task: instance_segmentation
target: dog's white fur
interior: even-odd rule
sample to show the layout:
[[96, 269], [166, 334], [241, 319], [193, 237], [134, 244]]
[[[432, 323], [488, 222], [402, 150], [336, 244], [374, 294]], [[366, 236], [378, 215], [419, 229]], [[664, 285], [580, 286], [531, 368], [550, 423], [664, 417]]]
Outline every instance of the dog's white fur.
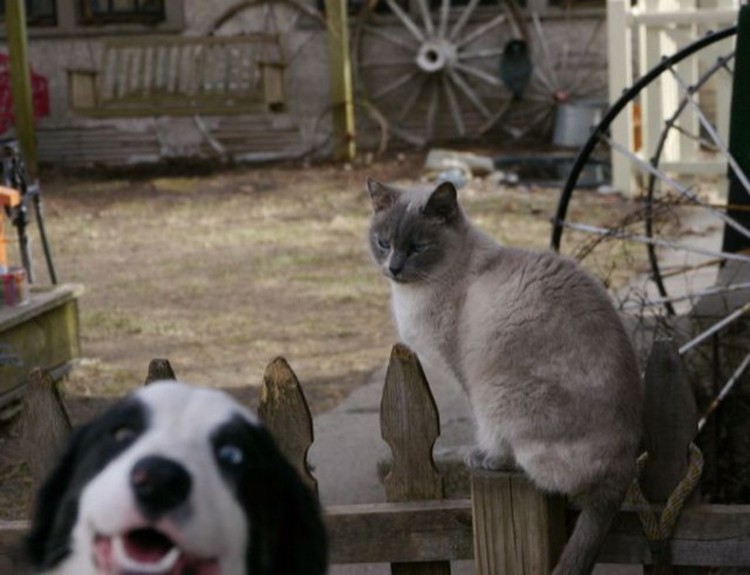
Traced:
[[[140, 526], [146, 526], [147, 522], [138, 510], [129, 481], [130, 471], [138, 460], [147, 455], [163, 455], [180, 462], [191, 474], [192, 487], [187, 508], [177, 518], [170, 514], [155, 525], [177, 542], [182, 550], [199, 557], [219, 557], [221, 575], [243, 575], [245, 571], [245, 552], [248, 542], [247, 518], [220, 476], [208, 438], [210, 433], [241, 408], [223, 393], [208, 389], [194, 388], [175, 382], [158, 382], [139, 390], [136, 395], [151, 408], [152, 417], [147, 429], [136, 441], [114, 460], [83, 489], [79, 505], [79, 515], [73, 534], [73, 553], [54, 570], [47, 572], [51, 575], [86, 575], [94, 572], [92, 563], [94, 539], [97, 535], [114, 536]], [[249, 411], [241, 409], [241, 415], [251, 422], [257, 423], [257, 418]]]

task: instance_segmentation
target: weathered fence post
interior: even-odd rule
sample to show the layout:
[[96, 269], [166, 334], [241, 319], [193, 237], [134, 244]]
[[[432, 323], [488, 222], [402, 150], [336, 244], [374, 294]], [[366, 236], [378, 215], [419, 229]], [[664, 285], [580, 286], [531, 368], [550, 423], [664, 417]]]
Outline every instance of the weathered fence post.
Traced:
[[33, 509], [33, 497], [58, 457], [61, 448], [67, 441], [72, 428], [68, 415], [54, 380], [42, 369], [36, 368], [30, 372], [23, 400], [19, 425], [22, 449], [23, 453], [27, 454], [27, 463], [31, 477], [29, 510]]
[[155, 358], [150, 361], [144, 385], [148, 385], [156, 381], [163, 380], [173, 380], [177, 378], [169, 360], [165, 359]]
[[566, 536], [565, 517], [565, 501], [563, 497], [546, 495], [537, 490], [523, 474], [471, 469], [471, 491], [474, 527], [475, 574], [480, 575], [548, 575], [554, 566], [564, 545]]
[[[34, 510], [35, 495], [56, 460], [72, 429], [71, 423], [53, 378], [46, 371], [36, 367], [29, 374], [22, 402], [19, 422], [21, 451], [27, 455], [26, 461], [31, 477], [28, 499], [26, 503], [27, 515], [31, 516]], [[11, 543], [4, 541], [0, 536], [0, 543], [4, 549], [12, 549], [8, 554], [0, 553], [0, 573], [11, 573], [22, 575], [28, 572], [27, 566], [20, 556], [17, 540]]]
[[[432, 455], [433, 446], [440, 433], [439, 415], [435, 402], [418, 358], [409, 348], [397, 343], [393, 348], [388, 366], [381, 404], [381, 435], [391, 448], [393, 456], [392, 468], [384, 480], [387, 502], [438, 500], [445, 498], [443, 480], [435, 467]], [[450, 562], [391, 563], [392, 575], [450, 575]]]
[[282, 452], [292, 464], [309, 487], [317, 494], [317, 481], [310, 471], [307, 461], [307, 453], [314, 440], [312, 417], [305, 397], [297, 377], [285, 359], [279, 357], [273, 360], [267, 367], [264, 375], [258, 412], [260, 418], [268, 429]]
[[[683, 480], [691, 474], [696, 482], [700, 475], [700, 470], [691, 469], [691, 462], [695, 457], [691, 452], [690, 446], [697, 432], [698, 414], [694, 396], [686, 375], [683, 363], [672, 341], [662, 339], [654, 342], [645, 373], [645, 441], [648, 458], [640, 478], [641, 489], [648, 502], [657, 503], [660, 511], [665, 505], [677, 508], [670, 510], [676, 520], [683, 502], [677, 501], [672, 496], [678, 489], [687, 490], [684, 495], [688, 496], [692, 490]], [[678, 569], [670, 566], [670, 532], [673, 526], [664, 525], [662, 540], [649, 539], [654, 565], [644, 570], [653, 575], [683, 574], [703, 572], [699, 569], [683, 567]]]

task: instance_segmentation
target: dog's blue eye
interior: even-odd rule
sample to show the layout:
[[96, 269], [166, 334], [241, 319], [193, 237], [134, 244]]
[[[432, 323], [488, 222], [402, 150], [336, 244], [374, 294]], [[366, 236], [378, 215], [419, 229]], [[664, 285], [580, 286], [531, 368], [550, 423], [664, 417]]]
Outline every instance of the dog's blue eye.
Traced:
[[377, 243], [378, 247], [383, 250], [389, 250], [390, 248], [390, 243], [386, 240], [382, 238], [378, 238]]
[[136, 432], [133, 428], [126, 425], [122, 425], [114, 429], [111, 434], [114, 440], [118, 443], [125, 443], [130, 441], [135, 438]]
[[218, 458], [221, 462], [236, 466], [241, 464], [244, 460], [244, 454], [240, 448], [234, 445], [229, 444], [219, 447], [217, 454]]

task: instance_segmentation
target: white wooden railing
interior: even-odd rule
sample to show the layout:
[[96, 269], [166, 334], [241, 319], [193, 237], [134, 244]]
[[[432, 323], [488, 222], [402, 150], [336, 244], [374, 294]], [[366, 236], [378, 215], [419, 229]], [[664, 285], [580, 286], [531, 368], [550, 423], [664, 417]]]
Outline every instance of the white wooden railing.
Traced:
[[[636, 79], [658, 64], [662, 57], [671, 55], [711, 30], [718, 30], [736, 22], [740, 1], [736, 0], [637, 0], [631, 7], [631, 0], [607, 0], [609, 80], [609, 103], [615, 102]], [[665, 77], [663, 81], [656, 82], [644, 92], [638, 102], [628, 105], [612, 124], [612, 139], [645, 159], [649, 158], [670, 114], [675, 110], [682, 96], [679, 87], [671, 77]], [[726, 162], [700, 151], [698, 141], [675, 132], [670, 136], [660, 158], [660, 168], [664, 171], [683, 175], [720, 174], [726, 170]], [[731, 90], [731, 79], [728, 74], [716, 75], [709, 89], [713, 98], [714, 123], [725, 142], [728, 133]], [[696, 81], [705, 65], [729, 50], [727, 43], [732, 39], [698, 52], [678, 65], [678, 72], [688, 85]], [[634, 193], [634, 162], [621, 153], [612, 152], [613, 187], [627, 194]], [[680, 115], [680, 125], [689, 133], [698, 133], [698, 119], [695, 113], [687, 110]]]

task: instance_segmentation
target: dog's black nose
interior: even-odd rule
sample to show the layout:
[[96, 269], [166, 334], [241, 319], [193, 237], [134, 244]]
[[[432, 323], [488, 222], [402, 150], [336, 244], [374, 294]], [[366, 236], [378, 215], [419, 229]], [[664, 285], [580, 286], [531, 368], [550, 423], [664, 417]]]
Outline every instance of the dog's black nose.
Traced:
[[140, 510], [150, 519], [155, 519], [172, 510], [184, 502], [190, 493], [192, 481], [190, 475], [183, 466], [167, 458], [156, 456], [149, 456], [141, 459], [134, 465], [130, 475], [130, 481]]

